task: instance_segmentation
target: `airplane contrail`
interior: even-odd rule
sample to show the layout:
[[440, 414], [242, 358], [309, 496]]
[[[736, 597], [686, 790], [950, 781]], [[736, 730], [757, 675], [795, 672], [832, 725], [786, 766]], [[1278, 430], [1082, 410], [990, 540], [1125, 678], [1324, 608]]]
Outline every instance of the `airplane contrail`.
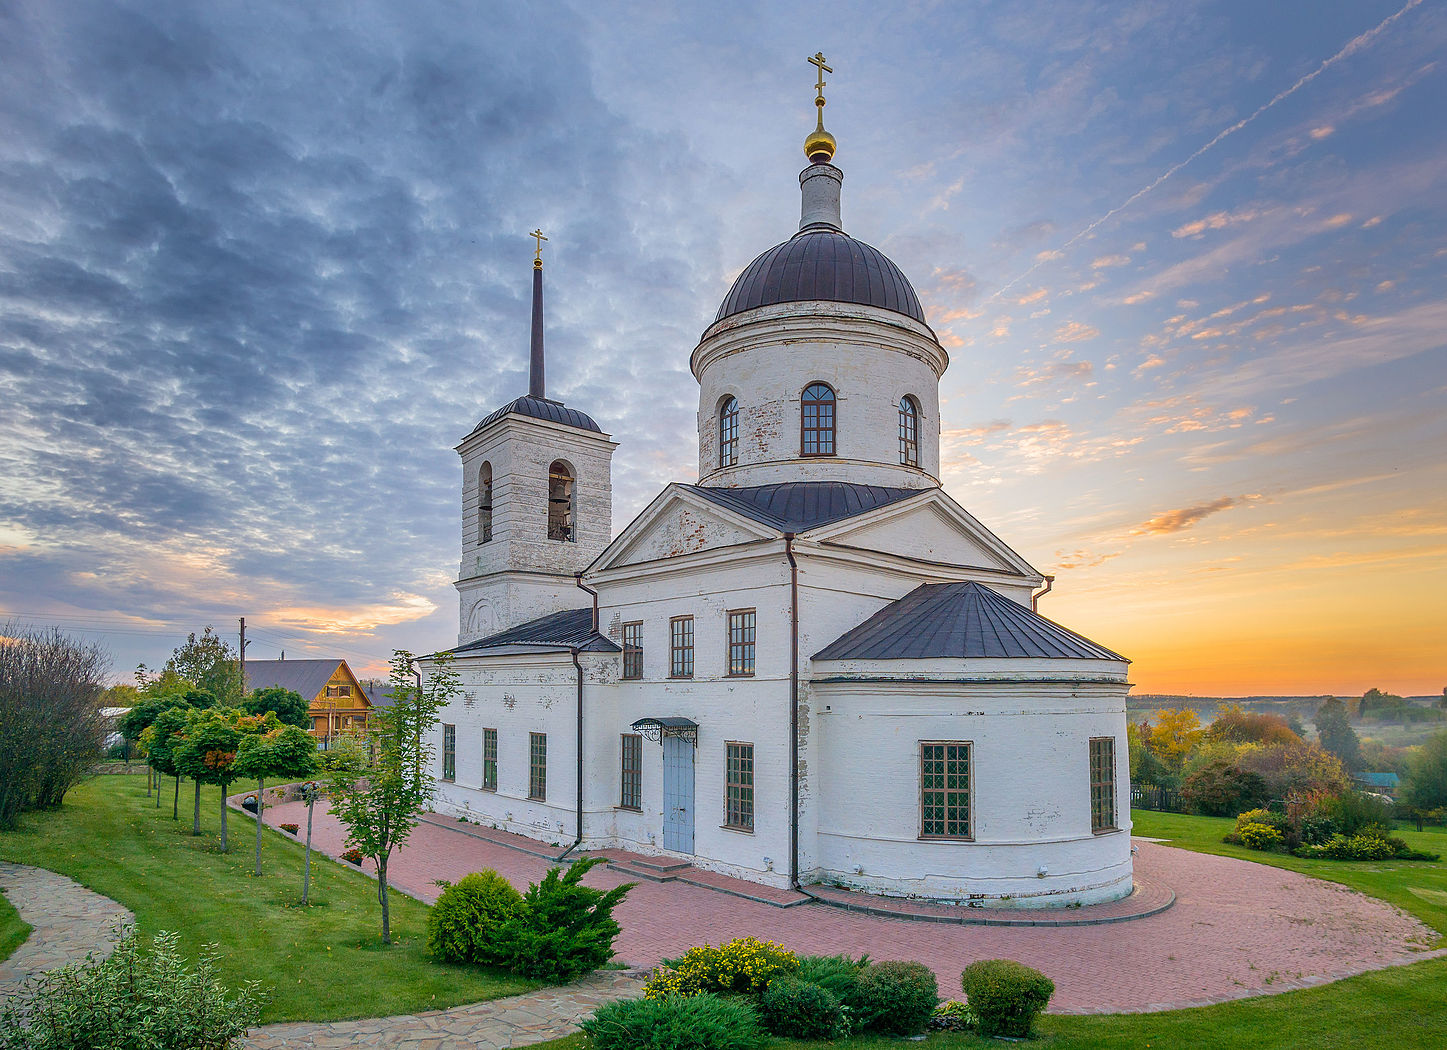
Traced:
[[[1193, 161], [1211, 149], [1228, 136], [1245, 127], [1262, 114], [1296, 92], [1339, 61], [1369, 45], [1373, 40], [1412, 9], [1420, 5], [1424, 0], [1408, 0], [1405, 6], [1372, 28], [1352, 39], [1336, 53], [1323, 61], [1316, 69], [1310, 72], [1263, 104], [1248, 116], [1227, 127], [1185, 159], [1172, 166], [1148, 185], [1133, 194], [1120, 204], [1089, 224], [1053, 252], [1063, 252], [1094, 231], [1104, 223], [1156, 188]], [[993, 301], [1032, 273], [1052, 257], [1048, 252], [1047, 258], [1039, 259], [1026, 270], [1006, 283], [989, 297], [986, 302]]]

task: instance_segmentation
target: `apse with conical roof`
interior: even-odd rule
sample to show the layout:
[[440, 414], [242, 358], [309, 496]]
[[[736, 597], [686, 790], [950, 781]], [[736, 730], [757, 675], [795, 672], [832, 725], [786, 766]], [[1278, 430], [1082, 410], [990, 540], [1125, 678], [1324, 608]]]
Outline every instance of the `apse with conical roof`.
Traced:
[[801, 213], [799, 228], [790, 238], [768, 249], [742, 269], [692, 355], [691, 366], [699, 384], [700, 483], [719, 486], [750, 486], [798, 481], [832, 481], [911, 488], [939, 485], [939, 379], [949, 362], [907, 277], [882, 251], [844, 231], [841, 200], [844, 172], [833, 163], [838, 143], [824, 127], [823, 72], [832, 72], [819, 54], [809, 60], [820, 70], [816, 96], [817, 126], [805, 139], [808, 166], [800, 173]]

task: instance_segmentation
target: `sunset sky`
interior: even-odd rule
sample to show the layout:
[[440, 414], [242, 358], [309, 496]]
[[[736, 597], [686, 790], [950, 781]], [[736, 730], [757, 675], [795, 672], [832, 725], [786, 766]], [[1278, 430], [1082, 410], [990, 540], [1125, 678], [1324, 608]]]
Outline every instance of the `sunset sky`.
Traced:
[[622, 528], [667, 481], [695, 479], [697, 390], [687, 358], [737, 273], [797, 227], [802, 136], [813, 126], [811, 53], [825, 52], [846, 230], [886, 252], [911, 278], [952, 361], [941, 388], [946, 490], [1040, 570], [1059, 577], [1041, 612], [1130, 657], [1137, 691], [1210, 694], [1439, 693], [1447, 680], [1447, 5], [1440, 1], [912, 3], [145, 3], [20, 0], [0, 7], [0, 618], [59, 624], [105, 642], [121, 679], [209, 623], [231, 636], [245, 614], [254, 658], [344, 656], [361, 673], [379, 673], [393, 647], [427, 652], [455, 643], [460, 521], [458, 442], [484, 414], [525, 391], [532, 228], [546, 231], [549, 392], [594, 416], [616, 441], [614, 528]]

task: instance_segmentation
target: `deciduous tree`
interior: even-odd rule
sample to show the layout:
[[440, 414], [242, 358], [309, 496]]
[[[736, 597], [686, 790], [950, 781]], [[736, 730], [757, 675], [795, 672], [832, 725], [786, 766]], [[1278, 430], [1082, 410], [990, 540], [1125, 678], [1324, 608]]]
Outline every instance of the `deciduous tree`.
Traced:
[[177, 770], [197, 783], [196, 810], [192, 833], [199, 835], [200, 784], [218, 785], [221, 790], [220, 852], [228, 850], [226, 797], [230, 785], [237, 777], [235, 763], [243, 732], [240, 724], [244, 716], [237, 710], [223, 708], [197, 713], [186, 728], [184, 739], [176, 750], [174, 759]]
[[255, 874], [261, 876], [261, 852], [264, 811], [264, 791], [266, 778], [297, 779], [311, 775], [317, 766], [317, 744], [310, 735], [295, 725], [278, 725], [273, 728], [268, 726], [263, 733], [242, 737], [233, 769], [238, 776], [257, 779], [256, 843]]
[[1447, 806], [1447, 731], [1441, 731], [1428, 738], [1413, 756], [1403, 796], [1408, 804], [1419, 810], [1431, 810]]
[[1204, 734], [1198, 715], [1190, 709], [1163, 709], [1156, 712], [1154, 724], [1150, 726], [1146, 741], [1152, 752], [1171, 768], [1179, 770], [1182, 764]]
[[1360, 741], [1350, 723], [1346, 706], [1342, 700], [1333, 697], [1324, 702], [1318, 710], [1314, 720], [1321, 746], [1338, 757], [1349, 772], [1355, 772], [1361, 768]]
[[233, 648], [208, 625], [199, 638], [193, 633], [189, 634], [186, 642], [174, 650], [162, 671], [178, 675], [196, 687], [207, 690], [214, 695], [221, 706], [234, 707], [240, 702], [243, 692], [239, 661]]
[[396, 651], [391, 662], [390, 689], [395, 701], [391, 706], [374, 710], [363, 733], [343, 738], [329, 760], [337, 764], [327, 773], [332, 812], [347, 828], [346, 843], [377, 863], [383, 943], [391, 944], [387, 868], [392, 852], [407, 841], [416, 820], [431, 801], [434, 783], [429, 771], [435, 747], [433, 736], [440, 710], [460, 692], [458, 678], [446, 656], [437, 656], [420, 690], [414, 683], [411, 670], [413, 656], [405, 651]]
[[301, 695], [292, 690], [279, 687], [267, 687], [248, 694], [240, 703], [241, 709], [252, 715], [264, 715], [269, 712], [276, 714], [278, 720], [284, 724], [308, 729], [310, 722], [308, 703]]

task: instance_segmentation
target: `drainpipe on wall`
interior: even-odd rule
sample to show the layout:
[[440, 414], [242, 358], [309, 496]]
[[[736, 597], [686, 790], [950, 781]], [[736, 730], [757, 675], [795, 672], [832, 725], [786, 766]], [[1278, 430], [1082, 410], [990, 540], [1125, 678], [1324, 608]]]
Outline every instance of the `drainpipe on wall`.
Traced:
[[799, 626], [798, 603], [798, 567], [793, 551], [794, 532], [785, 532], [785, 555], [790, 568], [790, 745], [791, 750], [790, 773], [790, 886], [799, 889], [799, 737], [798, 715], [799, 693]]
[[1032, 594], [1031, 608], [1033, 612], [1038, 612], [1038, 601], [1051, 591], [1056, 577], [1053, 575], [1045, 575], [1046, 586], [1037, 593]]
[[597, 591], [582, 583], [582, 572], [575, 574], [575, 582], [578, 588], [589, 594], [592, 599], [592, 630], [596, 633], [599, 629], [599, 597]]
[[577, 755], [576, 768], [576, 837], [572, 844], [554, 859], [561, 862], [581, 844], [583, 837], [584, 774], [583, 739], [584, 734], [583, 711], [583, 688], [584, 674], [579, 658], [579, 647], [573, 646], [569, 649], [576, 674], [576, 751]]

